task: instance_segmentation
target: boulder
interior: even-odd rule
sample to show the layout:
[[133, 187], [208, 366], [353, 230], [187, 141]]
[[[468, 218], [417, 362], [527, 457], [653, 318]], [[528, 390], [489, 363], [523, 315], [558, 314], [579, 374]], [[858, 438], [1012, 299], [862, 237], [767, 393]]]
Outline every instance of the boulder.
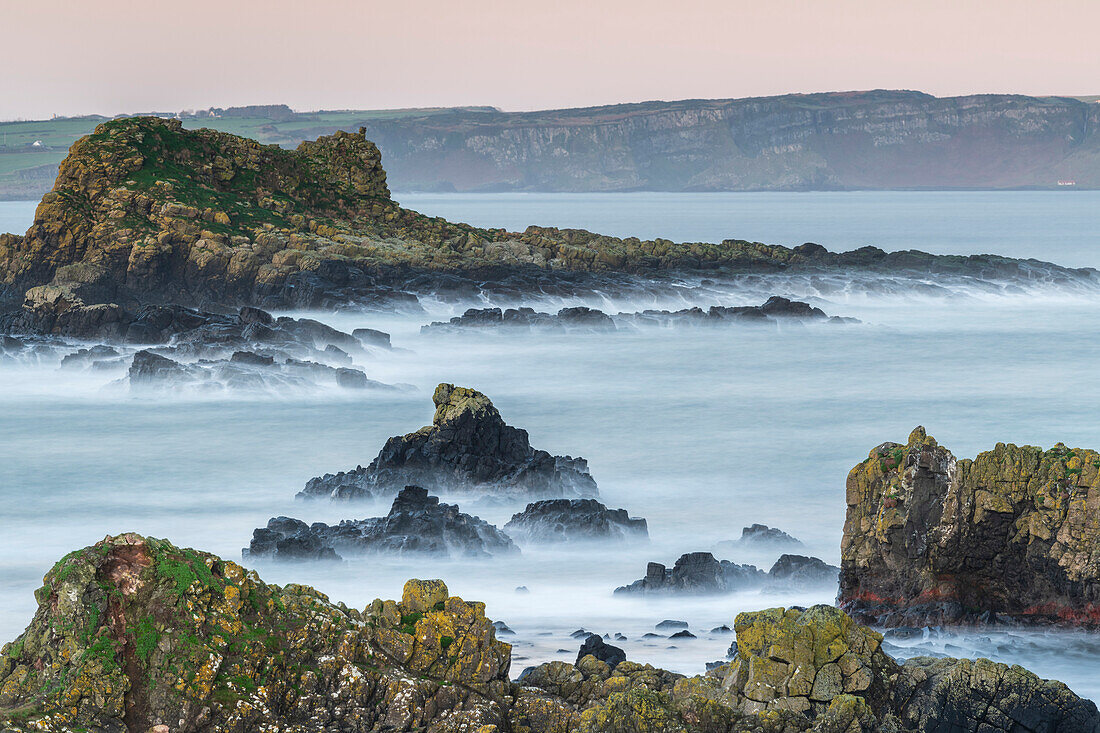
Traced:
[[395, 493], [403, 486], [414, 484], [427, 486], [438, 492], [494, 494], [515, 497], [595, 496], [599, 493], [584, 459], [553, 455], [531, 447], [526, 431], [506, 424], [487, 396], [473, 389], [440, 383], [434, 394], [435, 413], [432, 424], [410, 434], [390, 438], [369, 467], [311, 479], [299, 494], [299, 498], [326, 497], [337, 499], [360, 499]]
[[590, 633], [581, 646], [577, 658], [577, 664], [580, 664], [583, 658], [590, 655], [614, 669], [619, 664], [626, 661], [626, 654], [622, 649], [606, 643], [600, 635]]
[[482, 519], [460, 512], [459, 506], [441, 503], [423, 487], [407, 486], [396, 497], [387, 516], [357, 520], [345, 520], [334, 526], [318, 522], [308, 525], [299, 520], [282, 517], [270, 519], [265, 528], [255, 529], [250, 546], [243, 552], [246, 558], [281, 560], [286, 559], [325, 559], [330, 556], [374, 553], [397, 554], [415, 553], [441, 556], [480, 557], [519, 553], [518, 549], [507, 535]]
[[805, 589], [826, 586], [835, 588], [841, 568], [826, 563], [819, 558], [799, 555], [784, 554], [777, 560], [768, 573], [769, 586], [773, 589]]
[[528, 504], [524, 511], [515, 514], [502, 529], [517, 541], [535, 544], [544, 544], [595, 541], [631, 541], [648, 539], [646, 519], [630, 517], [625, 509], [610, 509], [595, 499], [549, 499]]
[[885, 443], [872, 450], [868, 458], [850, 471], [847, 481], [847, 512], [841, 549], [840, 604], [857, 618], [888, 626], [986, 623], [992, 621], [1100, 627], [1100, 528], [1095, 519], [1100, 508], [1100, 454], [1093, 450], [1071, 449], [1059, 444], [1050, 449], [1001, 443], [973, 459], [958, 459], [918, 426], [905, 444]]

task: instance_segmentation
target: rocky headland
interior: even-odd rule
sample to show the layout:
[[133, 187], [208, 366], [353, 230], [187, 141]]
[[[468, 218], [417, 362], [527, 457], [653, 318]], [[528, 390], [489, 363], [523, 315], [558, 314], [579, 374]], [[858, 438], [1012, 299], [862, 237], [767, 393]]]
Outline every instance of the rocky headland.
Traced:
[[599, 493], [584, 459], [553, 455], [533, 448], [525, 430], [507, 425], [487, 396], [473, 389], [441, 383], [434, 392], [435, 413], [432, 424], [407, 435], [391, 437], [369, 466], [311, 479], [299, 494], [300, 498], [364, 499], [395, 493], [408, 484], [423, 486], [435, 492], [480, 493], [513, 498], [595, 496]]
[[873, 449], [867, 459], [852, 469], [847, 478], [847, 514], [844, 527], [839, 605], [859, 620], [889, 626], [986, 623], [1060, 624], [1087, 627], [1100, 627], [1100, 454], [1093, 450], [1071, 449], [1059, 444], [1050, 449], [1001, 443], [973, 459], [958, 459], [918, 426], [904, 444], [888, 442]]
[[27, 233], [0, 235], [0, 299], [12, 309], [7, 330], [55, 328], [57, 323], [103, 322], [150, 305], [176, 304], [212, 310], [249, 305], [267, 308], [417, 308], [418, 293], [458, 302], [488, 294], [501, 300], [617, 293], [652, 297], [682, 286], [685, 277], [726, 277], [782, 272], [806, 274], [853, 271], [965, 277], [1030, 285], [1041, 281], [1099, 287], [1098, 273], [996, 256], [939, 256], [915, 251], [888, 253], [872, 247], [836, 254], [812, 243], [792, 248], [729, 239], [713, 244], [608, 237], [586, 231], [533, 227], [517, 233], [450, 223], [405, 209], [391, 199], [378, 149], [362, 133], [336, 133], [288, 150], [212, 130], [185, 130], [177, 120], [144, 117], [107, 121], [72, 146], [52, 190], [43, 197]]
[[1095, 733], [1100, 727], [1096, 706], [1057, 682], [1044, 681], [1023, 669], [985, 661], [919, 658], [898, 664], [881, 650], [882, 637], [834, 608], [776, 609], [738, 615], [734, 623], [737, 641], [735, 658], [702, 676], [688, 677], [614, 657], [614, 666], [587, 652], [574, 664], [554, 661], [526, 670], [518, 681], [510, 680], [511, 646], [498, 640], [483, 604], [451, 596], [442, 580], [410, 580], [400, 601], [376, 600], [361, 610], [336, 603], [306, 585], [272, 586], [233, 562], [130, 533], [67, 555], [46, 576], [36, 596], [40, 606], [26, 631], [0, 651], [0, 723], [5, 731], [200, 732], [218, 733], [409, 730], [535, 733], [659, 731], [690, 733], [759, 733], [986, 730], [1019, 733]]
[[338, 559], [343, 556], [374, 553], [397, 554], [411, 553], [472, 558], [512, 554], [520, 552], [509, 535], [480, 518], [461, 512], [458, 506], [441, 502], [420, 486], [407, 486], [399, 492], [386, 516], [359, 520], [345, 520], [334, 526], [318, 522], [308, 525], [300, 520], [284, 517], [271, 518], [266, 527], [255, 529], [249, 548], [244, 551], [245, 557], [251, 559], [295, 560]]

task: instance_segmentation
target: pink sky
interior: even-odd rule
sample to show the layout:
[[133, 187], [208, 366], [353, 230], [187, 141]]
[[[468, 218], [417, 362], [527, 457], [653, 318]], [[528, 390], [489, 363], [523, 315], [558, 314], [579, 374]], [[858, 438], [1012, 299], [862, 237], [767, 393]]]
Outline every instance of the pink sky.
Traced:
[[984, 92], [1079, 95], [1100, 93], [1100, 0], [811, 0], [540, 0], [312, 0], [187, 0], [183, 2], [116, 0], [0, 0], [0, 119], [47, 117], [52, 114], [110, 113], [283, 102], [299, 110], [480, 104], [512, 109], [533, 109], [661, 99], [738, 97], [799, 92], [883, 88], [920, 89], [940, 96]]

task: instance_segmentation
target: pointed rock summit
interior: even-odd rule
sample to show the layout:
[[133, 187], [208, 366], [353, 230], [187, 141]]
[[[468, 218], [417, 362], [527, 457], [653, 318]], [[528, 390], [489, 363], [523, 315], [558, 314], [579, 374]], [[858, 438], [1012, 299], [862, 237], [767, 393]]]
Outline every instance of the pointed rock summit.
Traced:
[[303, 498], [329, 496], [335, 499], [359, 499], [397, 492], [406, 485], [423, 486], [434, 492], [503, 494], [508, 496], [549, 498], [598, 495], [598, 490], [583, 458], [554, 455], [531, 447], [526, 430], [507, 425], [487, 396], [476, 390], [444, 383], [437, 386], [433, 398], [436, 409], [432, 424], [406, 435], [391, 437], [368, 467], [312, 479], [298, 496]]

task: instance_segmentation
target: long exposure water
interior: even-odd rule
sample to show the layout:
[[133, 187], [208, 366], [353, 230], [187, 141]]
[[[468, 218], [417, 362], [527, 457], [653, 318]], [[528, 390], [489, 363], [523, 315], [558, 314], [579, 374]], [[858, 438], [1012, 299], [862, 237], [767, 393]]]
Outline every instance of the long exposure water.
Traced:
[[[576, 657], [575, 628], [625, 635], [627, 656], [690, 674], [723, 657], [731, 639], [708, 631], [750, 608], [833, 602], [835, 589], [772, 595], [755, 592], [718, 597], [622, 598], [611, 591], [642, 576], [650, 559], [670, 564], [683, 552], [709, 549], [722, 558], [769, 567], [777, 555], [716, 547], [756, 521], [778, 527], [804, 540], [808, 553], [838, 564], [846, 472], [883, 440], [902, 441], [918, 423], [962, 458], [1002, 442], [1100, 447], [1100, 387], [1097, 380], [1100, 292], [1038, 288], [1005, 296], [948, 284], [943, 291], [867, 288], [822, 294], [797, 281], [776, 279], [751, 290], [711, 294], [723, 303], [759, 303], [764, 291], [808, 298], [831, 314], [858, 317], [863, 324], [804, 327], [654, 330], [609, 334], [420, 334], [420, 325], [453, 314], [455, 306], [433, 303], [420, 315], [310, 314], [344, 330], [368, 326], [391, 332], [397, 351], [358, 362], [371, 378], [414, 386], [404, 393], [325, 391], [178, 396], [133, 395], [110, 382], [120, 375], [59, 369], [57, 363], [0, 365], [0, 639], [13, 639], [31, 618], [41, 577], [62, 554], [121, 531], [137, 531], [238, 559], [254, 528], [279, 514], [326, 521], [384, 514], [388, 506], [294, 502], [293, 495], [313, 476], [369, 463], [387, 438], [431, 422], [431, 390], [441, 381], [476, 387], [490, 396], [508, 422], [527, 429], [536, 448], [587, 458], [604, 502], [648, 519], [652, 541], [640, 546], [554, 551], [526, 548], [519, 558], [488, 561], [372, 558], [331, 565], [254, 565], [266, 581], [308, 583], [353, 606], [397, 596], [408, 577], [442, 577], [459, 596], [487, 601], [489, 615], [516, 630], [514, 672], [538, 661]], [[718, 194], [398, 196], [402, 203], [434, 215], [515, 229], [526, 223], [586, 227], [597, 231], [711, 240], [732, 236], [788, 244], [812, 240], [838, 250], [867, 244], [957, 253], [994, 252], [1082, 266], [1100, 265], [1100, 194]], [[938, 635], [914, 649], [1019, 663], [1095, 699], [1100, 697], [1100, 638], [1088, 633], [983, 631]], [[0, 203], [0, 229], [23, 231], [34, 214], [31, 203]], [[664, 618], [688, 621], [698, 640], [641, 638]], [[522, 505], [466, 505], [461, 507], [499, 525]], [[633, 310], [637, 303], [600, 303], [608, 310]]]

